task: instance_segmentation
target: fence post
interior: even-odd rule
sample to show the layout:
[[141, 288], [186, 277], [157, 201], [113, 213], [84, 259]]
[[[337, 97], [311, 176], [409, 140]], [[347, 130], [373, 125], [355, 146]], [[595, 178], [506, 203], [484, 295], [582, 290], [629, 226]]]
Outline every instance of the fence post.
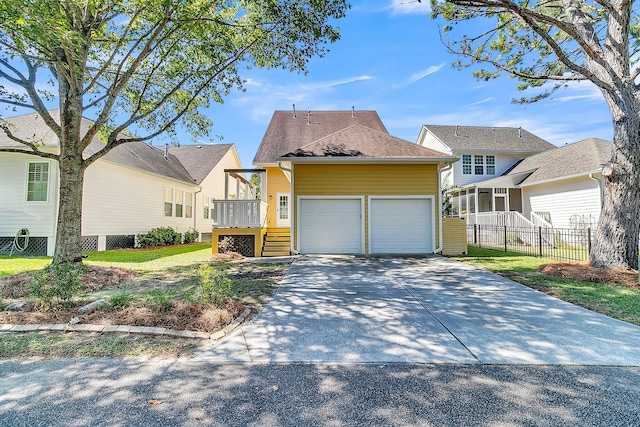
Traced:
[[540, 257], [543, 257], [543, 252], [542, 233], [542, 227], [540, 226], [538, 227], [539, 247], [539, 251]]
[[480, 249], [481, 245], [481, 234], [480, 225], [477, 225], [477, 229], [478, 233], [477, 238], [477, 244]]
[[591, 241], [591, 231], [590, 226], [588, 229], [587, 227], [588, 250], [588, 255], [590, 255], [592, 242]]
[[507, 252], [507, 227], [505, 223], [504, 230], [504, 251]]
[[475, 224], [473, 225], [474, 233], [474, 244], [477, 244], [478, 243], [477, 232], [477, 224]]

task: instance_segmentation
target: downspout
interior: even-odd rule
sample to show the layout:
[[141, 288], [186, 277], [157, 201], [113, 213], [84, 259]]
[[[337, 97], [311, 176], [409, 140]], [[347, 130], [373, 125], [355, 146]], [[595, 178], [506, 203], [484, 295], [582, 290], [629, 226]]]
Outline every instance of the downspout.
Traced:
[[593, 177], [593, 173], [589, 173], [588, 175], [589, 179], [590, 179], [597, 182], [598, 183], [599, 195], [599, 202], [600, 210], [602, 207], [603, 193], [603, 189], [602, 182], [600, 179], [596, 178]]
[[[194, 193], [194, 198], [193, 203], [194, 201], [193, 214], [193, 227], [194, 231], [197, 231], [197, 218], [198, 212], [203, 212], [198, 210], [197, 205], [197, 195], [202, 192], [202, 187], [198, 186], [199, 190]], [[199, 241], [201, 241], [201, 233], [198, 234]]]
[[[291, 231], [293, 223], [293, 215], [294, 211], [293, 206], [294, 208], [295, 203], [293, 199], [293, 180], [294, 178], [292, 169], [287, 168], [282, 165], [282, 162], [277, 162], [278, 168], [284, 172], [288, 172], [290, 177], [290, 194], [289, 198], [290, 218], [290, 236], [292, 235]], [[299, 254], [298, 250], [294, 250], [294, 243], [293, 238], [290, 238], [290, 253], [295, 254]], [[296, 238], [297, 240], [297, 233], [295, 233]]]
[[[55, 168], [51, 168], [54, 172], [56, 183], [55, 187], [58, 188], [53, 192], [55, 195], [55, 199], [52, 204], [53, 204], [54, 208], [53, 212], [54, 216], [52, 226], [52, 243], [47, 243], [47, 256], [49, 256], [49, 246], [51, 246], [53, 250], [50, 256], [53, 257], [55, 253], [56, 248], [57, 232], [57, 224], [59, 212], [60, 188], [60, 171], [59, 162], [56, 162], [57, 164]], [[51, 189], [48, 190], [51, 191]]]
[[435, 249], [433, 253], [438, 253], [442, 252], [443, 244], [443, 226], [442, 221], [443, 223], [442, 198], [442, 188], [441, 190], [442, 183], [441, 178], [442, 180], [442, 172], [445, 171], [451, 170], [453, 164], [449, 163], [443, 168], [438, 168], [438, 207], [439, 219], [438, 224], [439, 222], [439, 235], [438, 244], [439, 246]]

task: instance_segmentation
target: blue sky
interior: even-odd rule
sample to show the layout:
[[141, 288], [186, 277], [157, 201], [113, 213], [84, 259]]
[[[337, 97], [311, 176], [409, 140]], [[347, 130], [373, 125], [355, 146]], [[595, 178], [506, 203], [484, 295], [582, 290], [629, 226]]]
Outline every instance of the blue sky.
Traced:
[[293, 74], [280, 70], [250, 70], [245, 75], [247, 80], [245, 93], [232, 93], [222, 105], [216, 105], [207, 112], [214, 123], [213, 133], [224, 138], [221, 142], [235, 143], [244, 167], [249, 167], [274, 110], [289, 110], [295, 103], [297, 111], [318, 110], [350, 110], [353, 105], [357, 109], [377, 111], [391, 135], [415, 142], [422, 124], [497, 126], [520, 126], [556, 145], [575, 142], [590, 136], [612, 140], [611, 115], [599, 91], [590, 83], [575, 84], [555, 94], [554, 98], [525, 106], [511, 103], [512, 99], [521, 97], [527, 93], [516, 90], [517, 81], [506, 76], [487, 82], [476, 81], [469, 69], [458, 71], [450, 66], [457, 57], [448, 53], [440, 41], [438, 25], [443, 23], [429, 17], [428, 0], [421, 3], [398, 0], [353, 0], [351, 9], [338, 25], [341, 29], [341, 40], [329, 46], [331, 52], [324, 58], [315, 58], [310, 62], [308, 75]]
[[[189, 134], [179, 134], [179, 144], [218, 142], [235, 143], [243, 165], [249, 168], [274, 110], [290, 110], [295, 103], [297, 111], [330, 110], [376, 110], [391, 135], [415, 142], [422, 124], [453, 125], [501, 126], [522, 127], [558, 146], [590, 137], [612, 140], [611, 116], [599, 91], [590, 83], [578, 83], [556, 93], [553, 98], [529, 105], [512, 104], [511, 100], [536, 93], [516, 91], [517, 81], [506, 76], [487, 82], [476, 81], [469, 69], [458, 71], [450, 66], [458, 57], [448, 53], [440, 40], [439, 29], [445, 22], [430, 19], [428, 0], [352, 0], [347, 16], [336, 23], [341, 28], [341, 40], [329, 46], [330, 52], [323, 58], [315, 58], [310, 61], [306, 75], [275, 69], [252, 69], [243, 73], [246, 83], [244, 92], [235, 91], [226, 98], [224, 104], [216, 104], [205, 112], [214, 123], [212, 134], [221, 137], [194, 142]], [[166, 137], [153, 142], [159, 146], [165, 143]], [[471, 21], [458, 26], [478, 25]], [[475, 34], [470, 26], [468, 34]]]

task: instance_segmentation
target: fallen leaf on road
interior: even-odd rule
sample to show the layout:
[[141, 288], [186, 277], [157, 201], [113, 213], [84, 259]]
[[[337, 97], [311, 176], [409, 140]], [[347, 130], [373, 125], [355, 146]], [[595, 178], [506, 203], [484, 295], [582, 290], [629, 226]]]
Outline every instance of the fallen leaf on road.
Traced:
[[157, 405], [163, 403], [163, 401], [161, 400], [157, 400], [151, 399], [153, 400], [149, 400], [149, 404], [153, 405]]

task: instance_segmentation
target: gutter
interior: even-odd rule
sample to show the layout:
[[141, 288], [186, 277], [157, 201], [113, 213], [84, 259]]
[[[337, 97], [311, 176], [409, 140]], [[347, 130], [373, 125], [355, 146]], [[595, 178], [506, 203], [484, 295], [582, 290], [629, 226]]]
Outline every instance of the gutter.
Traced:
[[346, 164], [352, 163], [375, 164], [382, 163], [397, 164], [401, 163], [414, 164], [430, 163], [453, 162], [459, 160], [459, 157], [452, 156], [432, 157], [371, 157], [349, 156], [338, 156], [316, 157], [282, 157], [278, 158], [278, 167], [285, 170], [280, 166], [281, 162], [304, 163], [317, 163], [324, 164], [328, 163], [339, 164], [343, 163]]

